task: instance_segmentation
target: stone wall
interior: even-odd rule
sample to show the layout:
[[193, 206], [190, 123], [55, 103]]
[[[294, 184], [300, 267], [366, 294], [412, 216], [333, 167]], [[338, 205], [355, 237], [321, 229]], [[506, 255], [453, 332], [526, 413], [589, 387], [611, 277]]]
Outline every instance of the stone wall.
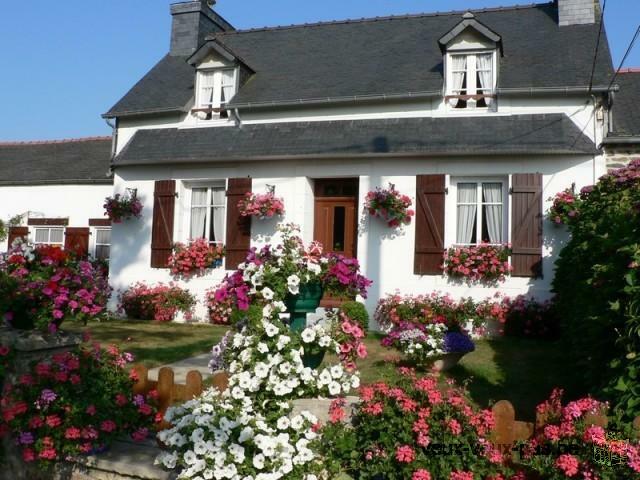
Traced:
[[609, 170], [622, 167], [628, 164], [631, 160], [640, 158], [640, 144], [630, 145], [626, 145], [606, 147], [606, 155], [607, 169]]

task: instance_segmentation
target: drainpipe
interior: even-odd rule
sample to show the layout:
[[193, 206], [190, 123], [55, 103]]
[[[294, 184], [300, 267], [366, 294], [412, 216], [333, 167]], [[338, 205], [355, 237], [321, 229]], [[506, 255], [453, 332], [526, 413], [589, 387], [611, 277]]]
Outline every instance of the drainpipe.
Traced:
[[[598, 121], [597, 114], [597, 100], [593, 92], [590, 96], [593, 102], [593, 123], [594, 121], [593, 132], [594, 144], [598, 145], [597, 144], [597, 125]], [[592, 168], [593, 184], [596, 185], [596, 156], [594, 153], [592, 161]], [[606, 163], [606, 158], [605, 161]]]
[[113, 161], [115, 157], [117, 148], [117, 139], [118, 135], [117, 124], [117, 118], [115, 119], [115, 123], [111, 123], [108, 118], [105, 118], [105, 121], [110, 128], [111, 126], [112, 132], [112, 143], [110, 159], [110, 167], [106, 175], [108, 177], [113, 174]]

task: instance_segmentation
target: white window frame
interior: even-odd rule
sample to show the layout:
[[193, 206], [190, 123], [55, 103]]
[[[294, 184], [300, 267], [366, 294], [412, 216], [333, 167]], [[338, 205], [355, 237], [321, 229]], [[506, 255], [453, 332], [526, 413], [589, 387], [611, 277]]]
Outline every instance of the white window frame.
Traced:
[[[446, 80], [445, 97], [461, 94], [460, 90], [453, 89], [453, 62], [452, 57], [457, 56], [466, 56], [466, 82], [465, 95], [495, 95], [497, 85], [497, 52], [494, 48], [488, 50], [456, 50], [448, 51], [445, 56], [446, 74]], [[492, 54], [492, 87], [488, 89], [483, 89], [478, 85], [477, 78], [477, 55]], [[447, 98], [445, 102], [450, 111], [462, 112], [472, 110], [488, 111], [494, 110], [498, 99], [494, 96], [489, 106], [482, 107], [478, 107], [476, 100], [469, 99], [465, 108], [452, 107]]]
[[[446, 207], [446, 244], [447, 248], [451, 247], [477, 245], [481, 244], [482, 234], [482, 219], [484, 214], [482, 206], [488, 204], [482, 201], [482, 183], [502, 183], [502, 244], [506, 244], [510, 242], [509, 233], [510, 232], [509, 215], [511, 209], [509, 191], [510, 179], [508, 175], [503, 176], [471, 176], [467, 177], [459, 176], [451, 176], [449, 180], [449, 192], [447, 196]], [[472, 244], [459, 244], [457, 241], [458, 183], [476, 183], [477, 196], [476, 196], [478, 208], [476, 215], [476, 243]]]
[[[226, 195], [223, 204], [213, 204], [213, 190], [220, 187], [225, 193], [227, 188], [226, 180], [212, 180], [205, 182], [190, 183], [185, 186], [188, 192], [188, 197], [187, 220], [185, 223], [187, 240], [194, 240], [190, 238], [192, 215], [192, 209], [196, 207], [206, 207], [206, 222], [205, 231], [210, 232], [212, 218], [211, 217], [211, 208], [223, 208], [225, 221], [223, 223], [223, 240], [212, 242], [207, 239], [210, 245], [217, 245], [224, 246], [226, 243], [226, 233], [227, 199]], [[198, 188], [207, 188], [207, 205], [193, 205], [193, 190]]]
[[[237, 67], [226, 67], [222, 68], [215, 68], [201, 69], [197, 71], [196, 80], [196, 110], [211, 109], [216, 109], [221, 108], [234, 97], [238, 90], [238, 84], [239, 76]], [[233, 82], [232, 80], [233, 93], [232, 97], [222, 102], [223, 82], [223, 72], [233, 71]], [[204, 88], [203, 83], [206, 76], [213, 75], [213, 86], [208, 88], [213, 88], [213, 97], [211, 101], [206, 101], [203, 97]], [[199, 119], [204, 122], [221, 121], [229, 121], [226, 117], [221, 116], [221, 112], [211, 112], [210, 118]]]
[[[97, 252], [99, 246], [109, 246], [109, 255], [106, 259], [102, 259], [108, 261], [110, 258], [112, 242], [111, 241], [112, 227], [94, 227], [92, 232], [93, 242], [92, 250], [94, 259], [98, 259]], [[110, 231], [110, 243], [98, 243], [98, 231]]]
[[[33, 245], [46, 245], [59, 246], [64, 248], [65, 238], [65, 234], [66, 228], [63, 226], [59, 226], [52, 225], [50, 226], [38, 226], [34, 227], [33, 236]], [[62, 238], [60, 242], [51, 242], [51, 230], [62, 230]], [[48, 230], [47, 241], [43, 242], [37, 240], [37, 230]]]

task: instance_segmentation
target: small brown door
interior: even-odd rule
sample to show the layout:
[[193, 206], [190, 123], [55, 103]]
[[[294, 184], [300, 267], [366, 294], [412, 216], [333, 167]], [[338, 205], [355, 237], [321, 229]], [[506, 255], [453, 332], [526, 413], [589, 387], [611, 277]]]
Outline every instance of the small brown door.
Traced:
[[357, 257], [357, 243], [358, 179], [324, 179], [316, 181], [315, 186], [314, 239], [322, 243], [325, 252], [334, 252], [350, 257]]
[[65, 241], [64, 250], [75, 253], [79, 258], [85, 258], [88, 256], [89, 234], [89, 228], [77, 228], [67, 227], [65, 233]]

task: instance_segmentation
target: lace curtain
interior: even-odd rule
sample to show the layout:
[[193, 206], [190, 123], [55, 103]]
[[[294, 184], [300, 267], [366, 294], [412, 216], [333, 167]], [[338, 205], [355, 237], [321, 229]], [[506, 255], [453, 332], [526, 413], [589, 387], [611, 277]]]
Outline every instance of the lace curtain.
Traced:
[[[456, 95], [460, 95], [463, 84], [466, 76], [467, 58], [463, 55], [456, 55], [451, 57], [452, 67], [452, 83], [451, 94]], [[449, 101], [450, 105], [455, 108], [458, 104], [459, 100], [458, 98], [451, 98]]]
[[471, 244], [476, 225], [477, 203], [477, 184], [473, 183], [459, 183], [457, 186], [457, 200], [458, 204], [457, 209], [457, 244]]

